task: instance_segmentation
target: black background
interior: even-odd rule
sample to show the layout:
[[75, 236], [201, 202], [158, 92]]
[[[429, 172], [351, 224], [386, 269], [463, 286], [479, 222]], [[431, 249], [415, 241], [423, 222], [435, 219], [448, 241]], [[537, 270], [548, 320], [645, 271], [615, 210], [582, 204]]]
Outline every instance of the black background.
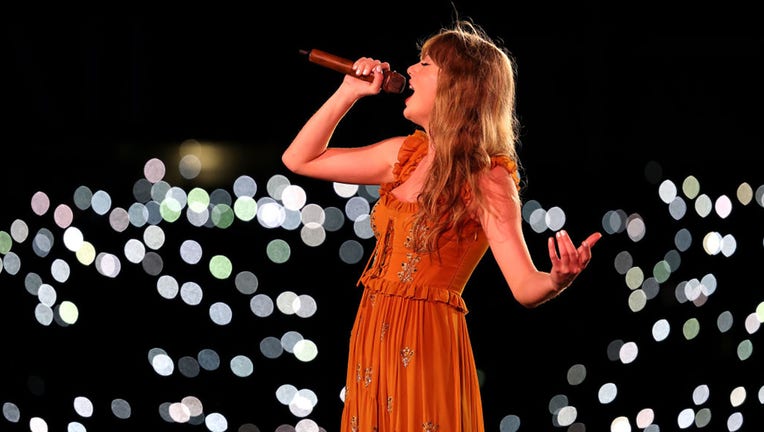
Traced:
[[[648, 234], [637, 243], [620, 233], [606, 235], [596, 247], [594, 261], [569, 292], [536, 310], [525, 310], [514, 302], [490, 255], [483, 261], [465, 292], [476, 359], [484, 378], [483, 393], [487, 430], [498, 430], [505, 415], [519, 415], [522, 430], [556, 430], [548, 406], [553, 395], [565, 394], [589, 430], [607, 430], [618, 415], [633, 419], [642, 408], [653, 408], [662, 431], [676, 429], [680, 410], [710, 408], [714, 418], [706, 430], [725, 430], [728, 415], [744, 413], [744, 430], [759, 430], [762, 424], [760, 334], [745, 332], [744, 320], [764, 298], [757, 272], [762, 256], [761, 205], [741, 205], [734, 196], [740, 183], [760, 186], [762, 35], [753, 6], [631, 3], [614, 7], [592, 2], [547, 3], [427, 1], [408, 4], [288, 4], [149, 15], [4, 16], [1, 77], [4, 112], [0, 183], [4, 194], [0, 231], [22, 218], [34, 229], [53, 226], [49, 215], [32, 215], [28, 199], [43, 189], [54, 203], [71, 201], [72, 191], [81, 184], [111, 192], [116, 205], [130, 205], [132, 184], [141, 176], [144, 162], [154, 156], [170, 162], [183, 140], [212, 141], [229, 150], [224, 170], [202, 187], [229, 189], [238, 175], [254, 176], [263, 195], [269, 176], [280, 173], [306, 188], [314, 202], [342, 206], [328, 184], [288, 174], [278, 158], [298, 129], [341, 80], [341, 75], [307, 62], [298, 49], [319, 48], [347, 58], [369, 56], [386, 60], [400, 73], [417, 60], [417, 43], [449, 23], [456, 14], [471, 18], [508, 47], [518, 64], [518, 111], [522, 125], [520, 152], [527, 186], [523, 197], [566, 210], [568, 229], [577, 241], [601, 227], [605, 212], [618, 209], [644, 218]], [[0, 430], [26, 430], [30, 417], [42, 416], [55, 431], [76, 419], [92, 430], [205, 430], [205, 425], [171, 424], [159, 418], [159, 404], [196, 393], [205, 404], [205, 411], [226, 414], [230, 431], [250, 422], [265, 432], [300, 421], [274, 399], [275, 388], [286, 383], [316, 391], [320, 401], [309, 417], [328, 431], [338, 430], [347, 338], [360, 292], [354, 285], [365, 261], [350, 266], [336, 259], [339, 243], [354, 236], [349, 226], [317, 248], [295, 247], [289, 264], [269, 263], [263, 253], [266, 241], [280, 236], [299, 246], [297, 235], [240, 222], [222, 233], [177, 223], [166, 227], [169, 251], [187, 237], [199, 240], [209, 252], [229, 254], [236, 269], [256, 271], [262, 291], [275, 298], [282, 289], [309, 294], [317, 300], [320, 311], [308, 321], [286, 316], [253, 320], [245, 297], [196, 268], [189, 276], [207, 284], [210, 294], [235, 308], [235, 321], [224, 329], [211, 323], [205, 309], [158, 298], [153, 277], [126, 263], [121, 276], [111, 281], [80, 265], [59, 245], [56, 256], [72, 261], [73, 276], [59, 291], [78, 302], [83, 317], [74, 327], [42, 326], [32, 318], [36, 300], [24, 290], [23, 275], [32, 270], [45, 275], [52, 259], [36, 257], [27, 243], [13, 250], [26, 259], [19, 275], [0, 272], [1, 329], [0, 401], [17, 403], [23, 416], [18, 425], [0, 418]], [[646, 273], [674, 247], [673, 236], [681, 227], [691, 231], [695, 238], [679, 269], [642, 312], [632, 312], [627, 304], [630, 291], [614, 267], [615, 255], [626, 250]], [[335, 134], [337, 145], [362, 145], [387, 135], [409, 133], [414, 127], [402, 118], [402, 96], [384, 94], [359, 102]], [[172, 351], [176, 358], [212, 345], [224, 359], [246, 351], [255, 362], [255, 373], [247, 379], [233, 377], [225, 368], [189, 379], [156, 376], [147, 361], [148, 351], [156, 345]], [[696, 216], [689, 198], [687, 218], [674, 221], [657, 192], [662, 181], [678, 184], [692, 174], [709, 197], [730, 196], [734, 208], [729, 218]], [[292, 358], [268, 359], [259, 354], [259, 341], [295, 329], [320, 345], [316, 361], [304, 364]], [[120, 235], [109, 230], [105, 218], [78, 211], [74, 223], [117, 253], [128, 237], [140, 237], [140, 229]], [[677, 303], [673, 293], [678, 283], [710, 274], [718, 279], [718, 289], [703, 306]], [[702, 251], [701, 238], [710, 231], [734, 236], [738, 247], [732, 257], [710, 256]], [[635, 342], [641, 349], [635, 364], [608, 359], [607, 347], [613, 341]], [[528, 242], [539, 268], [547, 268], [546, 235], [526, 229]], [[97, 408], [93, 419], [78, 419], [70, 405], [77, 394], [91, 397]], [[133, 417], [120, 420], [109, 414], [109, 402], [122, 397], [133, 405]], [[566, 384], [566, 370], [576, 362], [587, 366], [588, 377], [580, 387]], [[671, 321], [672, 335], [661, 344], [652, 340], [651, 327], [659, 318]], [[598, 388], [609, 381], [618, 385], [619, 395], [611, 405], [597, 401]], [[681, 335], [683, 322], [693, 317], [701, 321], [700, 337], [687, 342]], [[732, 331], [722, 334], [716, 328], [716, 317], [725, 310], [736, 316]], [[711, 398], [703, 407], [693, 404], [692, 390], [703, 383], [711, 387]], [[734, 351], [744, 338], [754, 343], [753, 357], [741, 362]], [[728, 394], [743, 385], [749, 394], [743, 406], [731, 407]], [[167, 273], [185, 271], [168, 259]]]

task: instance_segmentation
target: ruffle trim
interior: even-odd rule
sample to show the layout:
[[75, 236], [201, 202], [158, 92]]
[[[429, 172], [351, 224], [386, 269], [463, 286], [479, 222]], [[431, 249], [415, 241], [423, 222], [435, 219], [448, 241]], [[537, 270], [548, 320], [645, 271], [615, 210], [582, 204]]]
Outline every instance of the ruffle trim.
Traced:
[[[390, 196], [394, 198], [385, 201], [389, 204], [398, 202], [398, 208], [400, 208], [412, 210], [416, 208], [416, 203], [396, 200], [390, 191], [408, 179], [411, 175], [421, 160], [427, 155], [429, 140], [425, 132], [421, 130], [417, 130], [405, 139], [399, 151], [397, 161], [393, 168], [394, 181], [380, 185], [379, 191], [380, 199]], [[517, 188], [520, 189], [520, 179], [516, 162], [507, 156], [495, 156], [491, 158], [491, 168], [498, 166], [503, 166], [511, 175]], [[469, 199], [471, 195], [471, 191], [467, 188], [462, 194], [464, 198]]]
[[462, 296], [458, 293], [447, 289], [415, 284], [404, 284], [398, 281], [389, 281], [385, 279], [376, 278], [367, 276], [361, 279], [366, 291], [370, 295], [379, 294], [398, 297], [410, 300], [419, 300], [442, 303], [446, 304], [465, 314], [469, 311], [468, 310]]
[[379, 192], [380, 199], [385, 201], [388, 205], [392, 204], [394, 208], [408, 211], [413, 211], [417, 208], [417, 203], [397, 200], [391, 192], [396, 187], [409, 178], [416, 167], [428, 152], [428, 147], [429, 141], [425, 132], [421, 130], [416, 130], [405, 139], [399, 150], [397, 160], [393, 168], [394, 181], [380, 185]]

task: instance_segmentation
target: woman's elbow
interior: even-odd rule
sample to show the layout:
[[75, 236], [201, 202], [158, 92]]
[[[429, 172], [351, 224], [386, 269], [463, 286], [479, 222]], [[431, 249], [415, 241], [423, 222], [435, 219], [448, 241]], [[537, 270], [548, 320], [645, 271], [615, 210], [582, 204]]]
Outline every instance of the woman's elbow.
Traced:
[[281, 157], [282, 164], [291, 172], [299, 174], [299, 168], [300, 166], [294, 158], [290, 156], [288, 152], [284, 152]]
[[527, 309], [533, 309], [539, 306], [547, 300], [533, 295], [528, 295], [529, 293], [522, 292], [517, 292], [513, 291], [513, 296], [518, 303], [522, 306]]

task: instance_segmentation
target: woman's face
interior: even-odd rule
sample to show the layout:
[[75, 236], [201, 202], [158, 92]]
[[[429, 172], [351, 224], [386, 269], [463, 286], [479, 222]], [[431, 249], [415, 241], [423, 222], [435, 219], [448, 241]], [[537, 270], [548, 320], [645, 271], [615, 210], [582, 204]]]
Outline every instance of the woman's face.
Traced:
[[414, 91], [405, 101], [406, 106], [403, 112], [404, 117], [422, 127], [427, 131], [431, 114], [434, 106], [438, 75], [440, 68], [434, 64], [432, 60], [429, 56], [425, 56], [420, 62], [412, 65], [406, 70], [411, 79], [408, 80], [409, 86]]

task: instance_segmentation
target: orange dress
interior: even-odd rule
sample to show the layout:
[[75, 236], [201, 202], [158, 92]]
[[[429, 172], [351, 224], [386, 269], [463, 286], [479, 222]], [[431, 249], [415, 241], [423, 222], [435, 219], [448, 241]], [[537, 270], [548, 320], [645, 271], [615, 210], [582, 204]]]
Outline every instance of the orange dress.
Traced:
[[[482, 404], [476, 367], [465, 318], [468, 311], [461, 295], [466, 283], [488, 248], [487, 240], [478, 223], [473, 223], [463, 240], [458, 243], [452, 232], [440, 251], [440, 259], [433, 255], [416, 253], [410, 248], [411, 218], [417, 207], [416, 203], [398, 200], [390, 191], [406, 180], [428, 150], [428, 140], [424, 131], [416, 131], [406, 139], [401, 147], [394, 170], [395, 181], [380, 186], [380, 196], [372, 211], [371, 222], [377, 244], [371, 258], [359, 281], [364, 290], [351, 333], [341, 432], [484, 432]], [[507, 157], [498, 157], [492, 163], [505, 166], [517, 180], [516, 165]]]

